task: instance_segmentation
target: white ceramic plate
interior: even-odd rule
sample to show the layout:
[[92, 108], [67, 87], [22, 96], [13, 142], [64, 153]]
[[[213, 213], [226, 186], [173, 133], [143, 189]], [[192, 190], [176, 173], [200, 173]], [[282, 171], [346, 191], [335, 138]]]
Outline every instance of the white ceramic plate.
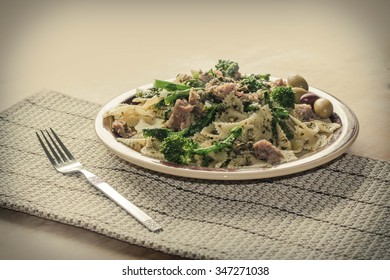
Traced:
[[[359, 129], [359, 123], [354, 113], [343, 103], [331, 95], [321, 90], [311, 87], [309, 91], [328, 99], [332, 102], [334, 108], [334, 112], [339, 116], [342, 126], [341, 130], [335, 140], [330, 144], [321, 150], [294, 161], [269, 168], [262, 168], [246, 167], [238, 169], [215, 169], [177, 165], [145, 156], [123, 144], [118, 142], [112, 132], [104, 127], [103, 122], [103, 116], [105, 112], [119, 104], [124, 102], [133, 96], [137, 90], [134, 89], [126, 92], [115, 98], [102, 107], [97, 116], [95, 122], [95, 128], [98, 138], [116, 155], [129, 162], [142, 167], [159, 172], [178, 176], [203, 179], [218, 180], [244, 180], [266, 178], [281, 176], [296, 173], [314, 168], [326, 163], [338, 157], [342, 154], [347, 151], [357, 137]], [[149, 84], [138, 88], [151, 88], [153, 84]]]

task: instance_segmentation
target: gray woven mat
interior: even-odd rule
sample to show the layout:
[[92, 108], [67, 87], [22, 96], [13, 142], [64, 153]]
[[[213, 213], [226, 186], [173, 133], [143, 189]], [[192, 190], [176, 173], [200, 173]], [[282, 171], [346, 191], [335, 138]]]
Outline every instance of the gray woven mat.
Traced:
[[[222, 182], [187, 179], [159, 174], [134, 166], [110, 153], [99, 141], [95, 135], [93, 124], [100, 105], [80, 100], [55, 92], [44, 92], [26, 99], [0, 114], [1, 129], [0, 136], [0, 206], [87, 229], [130, 243], [189, 258], [205, 259], [390, 259], [390, 163], [351, 155], [345, 155], [323, 167], [297, 175], [274, 179], [239, 182]], [[53, 127], [74, 154], [88, 169], [101, 177], [163, 225], [164, 231], [160, 233], [151, 233], [90, 185], [81, 175], [62, 175], [54, 170], [45, 156], [35, 136], [35, 130]]]

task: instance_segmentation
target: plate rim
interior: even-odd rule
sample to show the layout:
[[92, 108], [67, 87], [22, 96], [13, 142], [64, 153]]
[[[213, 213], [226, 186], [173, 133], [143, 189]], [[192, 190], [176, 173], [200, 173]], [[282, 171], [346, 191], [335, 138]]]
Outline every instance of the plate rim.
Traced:
[[308, 156], [294, 161], [271, 167], [266, 168], [254, 167], [247, 167], [235, 169], [222, 169], [202, 168], [187, 166], [183, 166], [161, 161], [141, 154], [122, 143], [118, 142], [113, 134], [103, 126], [103, 115], [110, 109], [127, 100], [135, 94], [137, 89], [142, 89], [151, 88], [153, 84], [151, 83], [127, 91], [119, 95], [101, 107], [95, 118], [94, 128], [98, 139], [113, 153], [117, 156], [135, 165], [154, 171], [165, 174], [188, 178], [212, 180], [229, 180], [233, 181], [240, 180], [247, 180], [271, 178], [295, 174], [315, 168], [327, 163], [337, 158], [347, 151], [356, 139], [359, 133], [359, 122], [354, 112], [345, 104], [331, 94], [315, 87], [309, 87], [309, 91], [316, 94], [321, 97], [326, 97], [331, 101], [335, 111], [341, 119], [342, 124], [341, 133], [334, 142], [319, 151]]

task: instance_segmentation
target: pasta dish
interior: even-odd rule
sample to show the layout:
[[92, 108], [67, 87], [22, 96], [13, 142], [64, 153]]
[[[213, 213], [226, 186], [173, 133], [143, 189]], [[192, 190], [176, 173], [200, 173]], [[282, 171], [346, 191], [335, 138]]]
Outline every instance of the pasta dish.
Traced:
[[299, 75], [292, 75], [285, 79], [271, 79], [270, 74], [240, 74], [238, 63], [228, 60], [219, 60], [215, 67], [207, 71], [192, 70], [190, 74], [180, 74], [172, 81], [155, 80], [152, 88], [137, 90], [136, 94], [127, 102], [110, 109], [103, 116], [110, 121], [110, 128], [118, 141], [144, 155], [176, 164], [215, 168], [238, 168], [247, 166], [270, 167], [295, 160], [307, 152], [318, 151], [330, 143], [341, 126], [334, 118], [333, 107], [329, 100], [317, 96], [309, 91], [309, 86], [305, 79]]

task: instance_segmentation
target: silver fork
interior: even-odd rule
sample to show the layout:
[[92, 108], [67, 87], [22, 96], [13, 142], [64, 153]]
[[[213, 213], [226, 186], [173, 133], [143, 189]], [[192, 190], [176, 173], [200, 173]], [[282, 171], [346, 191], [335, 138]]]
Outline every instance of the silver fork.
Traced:
[[[94, 174], [84, 169], [81, 163], [75, 159], [59, 138], [52, 128], [50, 128], [51, 134], [45, 129], [46, 135], [42, 129], [41, 132], [41, 137], [37, 131], [36, 134], [45, 153], [56, 170], [62, 173], [68, 173], [79, 172], [83, 174], [91, 184], [104, 193], [108, 197], [116, 203], [151, 231], [154, 232], [162, 230], [162, 227], [149, 216], [136, 206], [130, 202], [113, 188]], [[52, 134], [54, 136], [53, 140]]]

